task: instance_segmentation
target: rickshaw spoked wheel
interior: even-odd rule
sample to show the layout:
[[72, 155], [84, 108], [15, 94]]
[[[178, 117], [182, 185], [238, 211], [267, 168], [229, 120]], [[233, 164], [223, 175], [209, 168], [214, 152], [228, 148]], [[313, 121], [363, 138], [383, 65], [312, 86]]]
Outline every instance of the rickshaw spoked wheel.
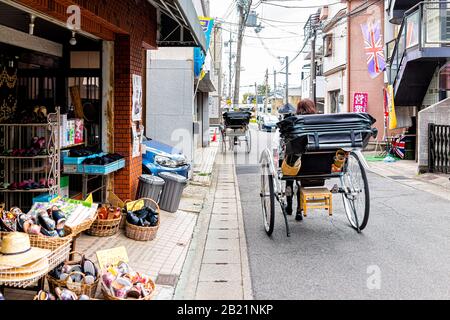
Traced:
[[262, 164], [261, 179], [261, 200], [263, 217], [264, 227], [266, 232], [269, 236], [273, 233], [274, 227], [275, 205], [274, 179], [273, 175], [269, 171], [268, 164]]
[[252, 137], [250, 129], [247, 129], [246, 136], [246, 152], [249, 153], [251, 152], [251, 147]]
[[224, 153], [225, 153], [227, 148], [226, 143], [226, 136], [225, 129], [221, 131], [221, 152]]
[[370, 204], [370, 198], [368, 181], [365, 169], [357, 155], [353, 152], [351, 152], [348, 157], [344, 170], [344, 174], [341, 180], [342, 186], [344, 190], [343, 197], [344, 206], [347, 217], [352, 227], [360, 233], [366, 226], [369, 218]]

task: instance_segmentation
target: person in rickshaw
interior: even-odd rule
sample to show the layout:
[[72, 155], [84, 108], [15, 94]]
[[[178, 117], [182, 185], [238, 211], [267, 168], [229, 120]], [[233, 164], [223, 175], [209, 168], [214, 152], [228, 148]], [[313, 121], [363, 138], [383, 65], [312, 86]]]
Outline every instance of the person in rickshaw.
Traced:
[[[312, 100], [308, 99], [303, 99], [298, 103], [296, 113], [294, 114], [299, 115], [316, 114], [316, 108], [315, 104]], [[286, 181], [286, 198], [287, 202], [286, 211], [287, 215], [292, 215], [293, 211], [294, 184], [293, 179]], [[303, 221], [303, 217], [301, 205], [300, 200], [300, 186], [297, 180], [297, 190], [296, 194], [297, 198], [297, 208], [295, 220], [299, 221]], [[288, 163], [293, 163], [294, 167], [299, 166], [301, 162], [299, 157], [295, 155], [287, 156], [291, 159], [285, 159], [288, 161], [283, 161], [283, 167]], [[292, 113], [285, 113], [284, 118], [294, 115]]]

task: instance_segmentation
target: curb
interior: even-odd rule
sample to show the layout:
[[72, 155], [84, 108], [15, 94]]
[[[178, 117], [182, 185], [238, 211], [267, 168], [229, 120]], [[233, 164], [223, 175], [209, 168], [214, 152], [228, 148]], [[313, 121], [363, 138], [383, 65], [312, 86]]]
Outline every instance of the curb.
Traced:
[[242, 205], [240, 195], [238, 180], [235, 165], [233, 159], [233, 173], [235, 181], [235, 191], [237, 204], [237, 208], [239, 231], [240, 252], [241, 260], [241, 272], [242, 276], [243, 296], [244, 300], [254, 300], [251, 279], [249, 262], [248, 255], [247, 243], [244, 226]]
[[214, 164], [211, 180], [210, 188], [203, 202], [203, 207], [201, 211], [198, 215], [196, 226], [195, 226], [188, 252], [176, 287], [174, 291], [173, 300], [195, 300], [202, 261], [203, 261], [204, 249], [206, 244], [208, 232], [214, 201], [214, 195], [216, 191], [217, 176]]

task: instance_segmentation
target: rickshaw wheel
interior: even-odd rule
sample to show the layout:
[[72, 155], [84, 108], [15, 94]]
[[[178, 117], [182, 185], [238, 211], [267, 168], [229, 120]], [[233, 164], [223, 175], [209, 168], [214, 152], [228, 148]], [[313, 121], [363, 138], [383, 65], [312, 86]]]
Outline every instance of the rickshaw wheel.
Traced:
[[251, 147], [252, 137], [250, 129], [248, 129], [246, 135], [246, 152], [249, 153], [251, 152]]
[[351, 226], [359, 232], [363, 230], [366, 226], [369, 218], [370, 204], [370, 198], [368, 181], [365, 169], [356, 154], [352, 152], [349, 156], [347, 161], [342, 179], [342, 183], [345, 191], [343, 194], [343, 200], [346, 214]]
[[221, 131], [221, 152], [224, 153], [226, 152], [226, 147], [227, 149], [226, 142], [226, 136], [224, 131]]
[[274, 179], [273, 175], [269, 172], [268, 168], [268, 164], [262, 164], [261, 183], [261, 200], [263, 215], [264, 227], [266, 232], [269, 236], [273, 233], [274, 227], [275, 205]]

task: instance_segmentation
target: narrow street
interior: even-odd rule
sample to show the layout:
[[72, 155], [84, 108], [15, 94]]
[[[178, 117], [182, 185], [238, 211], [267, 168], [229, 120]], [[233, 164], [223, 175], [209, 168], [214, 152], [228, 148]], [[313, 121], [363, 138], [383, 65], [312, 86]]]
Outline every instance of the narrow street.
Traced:
[[[276, 138], [276, 133], [261, 132], [254, 129], [253, 134], [254, 147], [250, 156], [244, 156], [241, 149], [235, 154], [236, 168], [243, 211], [254, 299], [438, 299], [449, 298], [450, 244], [448, 233], [450, 229], [450, 202], [426, 192], [422, 192], [373, 173], [368, 173], [371, 195], [371, 212], [367, 227], [360, 236], [349, 225], [339, 196], [334, 197], [334, 215], [331, 219], [325, 211], [315, 210], [302, 222], [295, 221], [294, 216], [290, 217], [291, 237], [286, 237], [284, 222], [279, 207], [276, 212], [275, 230], [271, 238], [264, 232], [259, 194], [260, 183], [259, 168], [255, 160], [263, 148]], [[379, 271], [380, 278], [379, 289], [368, 289], [368, 282]]]

